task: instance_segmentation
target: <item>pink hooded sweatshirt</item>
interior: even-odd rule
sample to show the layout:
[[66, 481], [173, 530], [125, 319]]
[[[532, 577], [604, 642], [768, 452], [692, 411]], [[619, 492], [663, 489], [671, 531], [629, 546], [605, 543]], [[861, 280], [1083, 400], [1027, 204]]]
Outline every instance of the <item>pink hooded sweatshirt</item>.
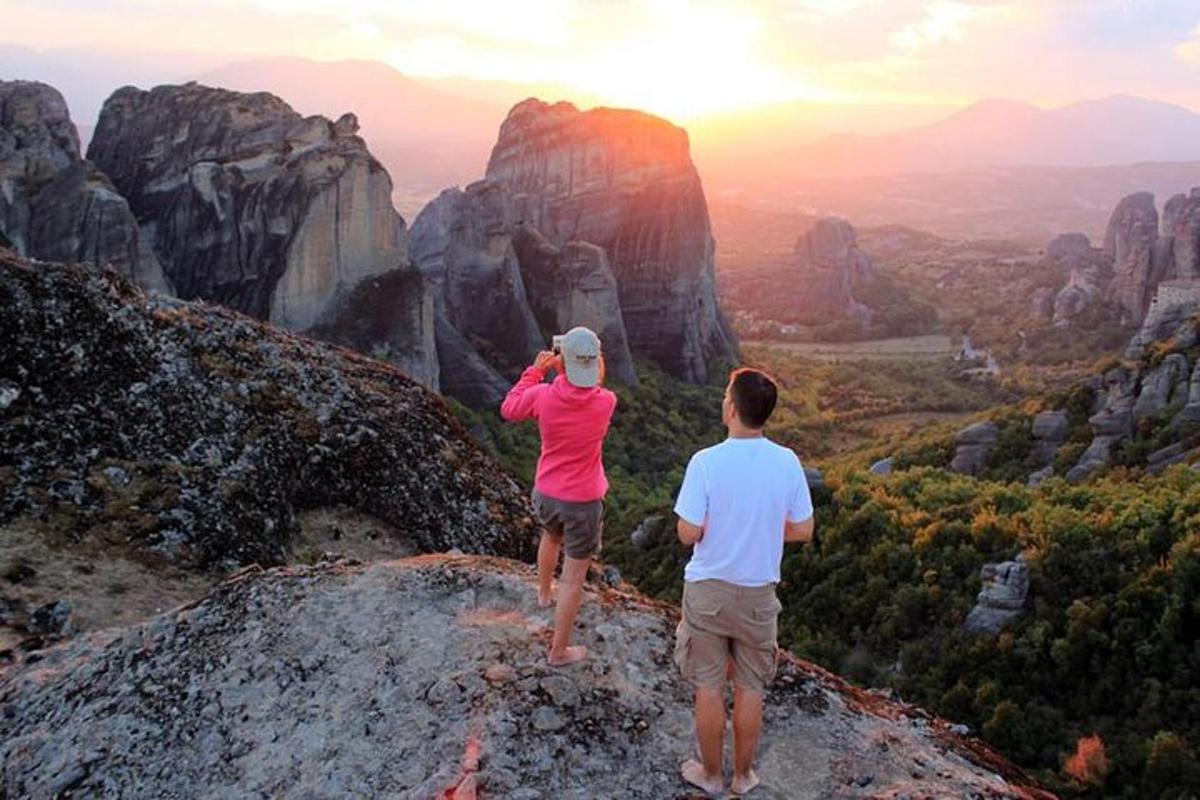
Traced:
[[560, 373], [551, 384], [544, 383], [545, 372], [532, 366], [526, 368], [503, 402], [500, 410], [502, 418], [511, 422], [537, 420], [541, 439], [541, 448], [534, 487], [547, 497], [570, 502], [588, 502], [604, 498], [608, 488], [601, 457], [603, 444], [617, 401], [615, 393], [601, 387], [580, 388], [571, 384]]

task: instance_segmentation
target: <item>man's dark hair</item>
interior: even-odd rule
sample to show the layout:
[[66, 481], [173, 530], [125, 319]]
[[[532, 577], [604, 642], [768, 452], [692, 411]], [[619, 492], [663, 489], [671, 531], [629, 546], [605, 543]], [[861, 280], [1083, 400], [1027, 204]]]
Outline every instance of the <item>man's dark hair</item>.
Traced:
[[774, 410], [777, 400], [777, 387], [775, 381], [767, 374], [759, 370], [751, 368], [741, 368], [730, 372], [730, 393], [733, 404], [741, 422], [750, 428], [759, 429], [763, 427]]

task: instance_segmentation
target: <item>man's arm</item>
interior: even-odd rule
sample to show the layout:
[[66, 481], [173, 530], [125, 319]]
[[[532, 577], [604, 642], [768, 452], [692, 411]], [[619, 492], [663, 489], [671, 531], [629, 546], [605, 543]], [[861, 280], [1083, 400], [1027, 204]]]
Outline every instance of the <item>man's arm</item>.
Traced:
[[704, 533], [704, 529], [703, 525], [695, 525], [680, 517], [677, 524], [677, 534], [680, 542], [686, 546], [690, 546], [700, 541]]
[[784, 538], [784, 542], [793, 542], [808, 543], [812, 541], [815, 525], [813, 516], [807, 519], [799, 522], [786, 521], [785, 525]]

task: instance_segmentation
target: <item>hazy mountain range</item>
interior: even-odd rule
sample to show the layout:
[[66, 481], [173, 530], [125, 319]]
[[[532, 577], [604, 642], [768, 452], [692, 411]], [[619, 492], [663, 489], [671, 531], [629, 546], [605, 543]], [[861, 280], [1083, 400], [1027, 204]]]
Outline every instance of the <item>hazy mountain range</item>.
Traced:
[[[1129, 96], [1115, 96], [1049, 109], [1007, 100], [984, 100], [959, 110], [941, 106], [791, 103], [688, 121], [694, 154], [709, 196], [751, 207], [843, 214], [864, 223], [897, 222], [958, 235], [1036, 237], [1072, 226], [1095, 232], [1116, 200], [1137, 188], [1175, 190], [1200, 179], [1200, 167], [1173, 163], [1200, 161], [1200, 115], [1180, 106]], [[79, 50], [48, 51], [9, 47], [0, 57], [0, 77], [47, 80], [62, 89], [86, 138], [101, 101], [121, 83], [145, 85], [193, 79], [242, 91], [265, 90], [279, 95], [301, 112], [336, 116], [351, 110], [359, 116], [363, 134], [394, 177], [397, 205], [408, 220], [443, 187], [462, 184], [481, 174], [498, 127], [509, 107], [527, 96], [570, 99], [583, 106], [595, 101], [557, 85], [409, 77], [382, 63], [366, 61], [318, 62], [300, 58], [269, 58], [214, 64], [213, 57], [194, 54], [132, 58]]]

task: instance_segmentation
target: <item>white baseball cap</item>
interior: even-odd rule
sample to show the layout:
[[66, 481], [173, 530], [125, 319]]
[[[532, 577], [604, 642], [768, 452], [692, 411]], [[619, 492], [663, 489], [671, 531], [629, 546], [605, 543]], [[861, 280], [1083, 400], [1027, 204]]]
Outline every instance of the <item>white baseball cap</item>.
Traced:
[[567, 333], [554, 337], [553, 343], [559, 350], [562, 357], [568, 382], [577, 387], [586, 388], [596, 386], [599, 382], [599, 360], [601, 353], [601, 344], [598, 336], [588, 328], [581, 326], [570, 329]]

